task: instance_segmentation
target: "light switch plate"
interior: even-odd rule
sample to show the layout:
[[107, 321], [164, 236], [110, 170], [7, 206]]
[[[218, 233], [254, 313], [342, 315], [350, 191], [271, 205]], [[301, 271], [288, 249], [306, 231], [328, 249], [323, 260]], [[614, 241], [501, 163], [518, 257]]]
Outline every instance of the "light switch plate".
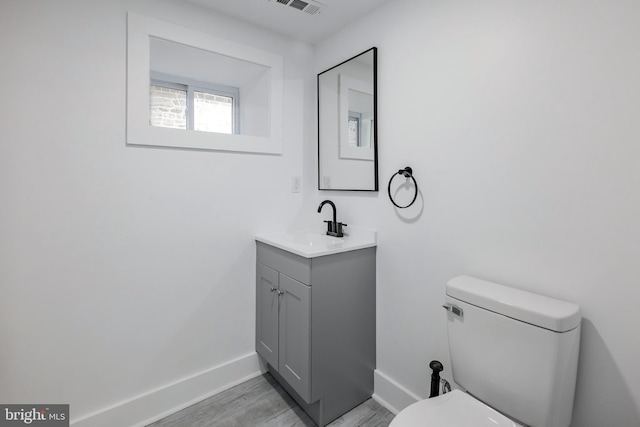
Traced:
[[300, 193], [301, 191], [302, 178], [299, 176], [292, 176], [291, 179], [291, 192], [294, 193]]

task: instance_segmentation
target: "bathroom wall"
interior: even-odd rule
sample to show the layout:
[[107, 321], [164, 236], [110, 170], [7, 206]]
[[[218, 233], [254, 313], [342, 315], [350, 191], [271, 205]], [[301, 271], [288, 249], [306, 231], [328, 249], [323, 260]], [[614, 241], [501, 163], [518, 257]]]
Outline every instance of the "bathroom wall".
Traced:
[[[399, 409], [413, 398], [429, 396], [429, 361], [437, 359], [445, 363], [444, 377], [451, 378], [443, 302], [446, 281], [455, 275], [468, 274], [579, 303], [583, 310], [582, 341], [573, 427], [640, 426], [640, 344], [637, 338], [640, 263], [640, 53], [636, 44], [640, 37], [640, 3], [629, 1], [598, 1], [528, 2], [455, 0], [449, 1], [396, 0], [369, 15], [317, 46], [316, 71], [321, 71], [373, 46], [379, 47], [378, 113], [381, 192], [377, 195], [318, 191], [317, 200], [331, 198], [337, 203], [340, 220], [352, 225], [368, 226], [378, 230], [378, 349], [376, 394]], [[392, 173], [411, 165], [421, 190], [417, 203], [409, 209], [396, 210], [387, 197], [386, 186]], [[306, 170], [306, 179], [314, 179], [316, 170]], [[306, 158], [307, 165], [312, 166], [315, 159]]]
[[[0, 402], [69, 402], [76, 425], [107, 420], [122, 426], [126, 410], [136, 402], [205, 377], [201, 389], [215, 391], [208, 373], [244, 363], [226, 382], [242, 379], [237, 374], [253, 369], [254, 311], [254, 233], [318, 222], [317, 203], [328, 197], [337, 202], [340, 221], [378, 230], [378, 396], [400, 409], [402, 402], [428, 395], [429, 360], [443, 361], [451, 378], [442, 305], [445, 281], [458, 274], [469, 274], [580, 303], [584, 314], [581, 356], [573, 427], [640, 425], [640, 348], [633, 330], [640, 321], [637, 259], [640, 252], [640, 155], [638, 118], [640, 101], [639, 5], [632, 1], [539, 3], [395, 0], [317, 46], [313, 70], [313, 48], [180, 2], [141, 0], [3, 0], [0, 4], [0, 198]], [[129, 147], [125, 145], [126, 10], [161, 18], [285, 56], [285, 139], [283, 156]], [[375, 45], [379, 48], [379, 113], [380, 193], [316, 191], [315, 74]], [[407, 164], [413, 168], [421, 190], [414, 208], [394, 210], [385, 190], [390, 175]], [[290, 194], [290, 178], [303, 175], [303, 194]], [[172, 407], [177, 400], [163, 395], [162, 411]], [[193, 389], [180, 389], [187, 400]]]
[[[184, 3], [154, 0], [103, 0], [97, 1], [3, 0], [0, 4], [0, 198], [0, 403], [71, 403], [71, 422], [77, 425], [128, 425], [193, 398], [201, 390], [211, 393], [218, 387], [259, 371], [254, 351], [255, 232], [284, 229], [294, 223], [302, 204], [302, 195], [290, 193], [292, 175], [302, 176], [303, 151], [314, 143], [314, 97], [313, 48]], [[162, 19], [284, 56], [286, 129], [282, 156], [125, 146], [126, 65], [126, 11]], [[143, 409], [135, 414], [135, 404], [143, 399]]]

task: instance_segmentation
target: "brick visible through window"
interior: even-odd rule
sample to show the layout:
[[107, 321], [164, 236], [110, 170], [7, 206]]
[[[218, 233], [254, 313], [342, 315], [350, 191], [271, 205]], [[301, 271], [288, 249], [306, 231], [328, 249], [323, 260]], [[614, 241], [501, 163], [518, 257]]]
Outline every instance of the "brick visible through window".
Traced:
[[150, 125], [155, 126], [182, 129], [187, 129], [187, 117], [186, 113], [187, 103], [187, 91], [154, 85], [150, 85]]
[[150, 84], [150, 124], [154, 126], [210, 132], [229, 134], [239, 134], [240, 130], [238, 114], [239, 104], [239, 88], [232, 87], [203, 82], [198, 82], [185, 78], [157, 73], [154, 79], [153, 72]]

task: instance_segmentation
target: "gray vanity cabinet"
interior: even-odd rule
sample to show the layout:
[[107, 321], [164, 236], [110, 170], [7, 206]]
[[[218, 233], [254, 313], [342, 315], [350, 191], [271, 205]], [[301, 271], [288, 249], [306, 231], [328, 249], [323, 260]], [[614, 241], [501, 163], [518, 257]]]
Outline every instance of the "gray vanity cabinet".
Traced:
[[277, 370], [293, 389], [303, 398], [308, 401], [310, 397], [310, 304], [311, 292], [310, 287], [277, 271], [262, 264], [257, 263], [257, 327], [257, 352], [264, 358], [267, 363]]
[[256, 351], [267, 364], [267, 368], [318, 425], [323, 426], [371, 397], [373, 390], [373, 371], [375, 367], [375, 246], [337, 254], [306, 258], [257, 241], [256, 291]]
[[256, 297], [257, 301], [256, 310], [257, 315], [256, 344], [256, 350], [268, 364], [278, 368], [279, 362], [279, 326], [279, 272], [257, 262], [256, 270], [257, 280]]

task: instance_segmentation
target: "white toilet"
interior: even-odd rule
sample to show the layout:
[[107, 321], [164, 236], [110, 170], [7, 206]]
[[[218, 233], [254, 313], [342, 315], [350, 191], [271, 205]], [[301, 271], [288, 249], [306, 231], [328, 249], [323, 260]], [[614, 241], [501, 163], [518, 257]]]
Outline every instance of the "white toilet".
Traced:
[[505, 427], [568, 427], [571, 421], [579, 350], [581, 313], [577, 305], [467, 276], [460, 276], [448, 281], [446, 294], [449, 342], [453, 380], [467, 392], [458, 390], [413, 404], [401, 411], [391, 423], [389, 427]]

